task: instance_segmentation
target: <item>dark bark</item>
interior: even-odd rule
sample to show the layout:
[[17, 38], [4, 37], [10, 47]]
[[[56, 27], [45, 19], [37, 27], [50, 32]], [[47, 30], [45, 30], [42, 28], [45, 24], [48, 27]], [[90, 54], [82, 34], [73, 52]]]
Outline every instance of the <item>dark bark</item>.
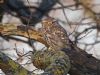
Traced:
[[84, 51], [80, 49], [76, 46], [72, 44], [70, 45], [72, 45], [71, 49], [64, 50], [69, 57], [71, 62], [71, 68], [69, 73], [72, 75], [100, 75], [100, 60], [98, 60], [91, 55], [93, 54], [89, 54]]

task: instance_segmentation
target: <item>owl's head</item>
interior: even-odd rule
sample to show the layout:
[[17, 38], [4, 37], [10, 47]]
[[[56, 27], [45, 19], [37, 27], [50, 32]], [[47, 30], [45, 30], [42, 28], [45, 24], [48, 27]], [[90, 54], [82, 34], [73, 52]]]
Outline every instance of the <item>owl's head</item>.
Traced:
[[57, 21], [53, 18], [49, 17], [49, 18], [43, 20], [42, 23], [42, 27], [45, 28], [52, 28], [53, 24]]

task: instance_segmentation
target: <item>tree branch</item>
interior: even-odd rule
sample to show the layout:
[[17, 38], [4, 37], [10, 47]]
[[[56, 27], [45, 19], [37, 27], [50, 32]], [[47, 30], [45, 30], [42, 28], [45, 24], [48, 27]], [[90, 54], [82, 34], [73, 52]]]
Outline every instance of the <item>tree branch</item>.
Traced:
[[4, 54], [5, 53], [0, 52], [0, 70], [1, 68], [3, 72], [7, 75], [37, 75], [35, 74], [34, 74], [28, 71], [20, 65], [14, 61]]

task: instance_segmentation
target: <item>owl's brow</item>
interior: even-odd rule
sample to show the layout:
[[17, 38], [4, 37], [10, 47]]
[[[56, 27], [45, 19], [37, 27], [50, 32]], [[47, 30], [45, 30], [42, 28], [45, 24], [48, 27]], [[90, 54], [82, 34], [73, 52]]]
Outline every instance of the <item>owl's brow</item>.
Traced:
[[50, 24], [58, 21], [53, 18], [49, 18], [51, 19], [46, 19], [42, 21], [43, 25], [45, 23], [49, 24], [50, 22]]
[[56, 22], [58, 21], [53, 18], [48, 18], [43, 20], [42, 21], [42, 26], [45, 27], [50, 27]]
[[43, 20], [45, 21], [42, 21], [42, 26], [49, 25], [53, 22], [48, 20]]

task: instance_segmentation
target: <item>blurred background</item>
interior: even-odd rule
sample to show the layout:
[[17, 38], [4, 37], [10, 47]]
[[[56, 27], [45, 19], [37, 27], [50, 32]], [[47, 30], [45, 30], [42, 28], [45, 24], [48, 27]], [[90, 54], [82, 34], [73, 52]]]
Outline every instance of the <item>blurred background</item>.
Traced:
[[[64, 27], [69, 36], [70, 40], [71, 40], [80, 48], [93, 56], [98, 59], [100, 59], [100, 32], [99, 34], [100, 28], [100, 0], [0, 0], [0, 24], [4, 25], [6, 24], [23, 25], [27, 25], [32, 26], [37, 30], [42, 27], [41, 20], [49, 16], [55, 18], [62, 27]], [[19, 63], [23, 66], [30, 71], [34, 71], [36, 73], [40, 73], [44, 71], [38, 70], [34, 70], [36, 69], [33, 65], [33, 64], [30, 63], [31, 61], [28, 56], [20, 57], [23, 55], [29, 52], [30, 51], [37, 50], [46, 49], [45, 45], [44, 45], [41, 43], [34, 40], [30, 40], [32, 41], [30, 43], [27, 38], [22, 37], [18, 36], [13, 36], [20, 39], [24, 41], [22, 41], [18, 40], [9, 38], [9, 40], [5, 40], [8, 38], [0, 37], [0, 50], [5, 53], [14, 60]], [[1, 71], [0, 75], [4, 75]], [[33, 67], [32, 69], [32, 65]]]

